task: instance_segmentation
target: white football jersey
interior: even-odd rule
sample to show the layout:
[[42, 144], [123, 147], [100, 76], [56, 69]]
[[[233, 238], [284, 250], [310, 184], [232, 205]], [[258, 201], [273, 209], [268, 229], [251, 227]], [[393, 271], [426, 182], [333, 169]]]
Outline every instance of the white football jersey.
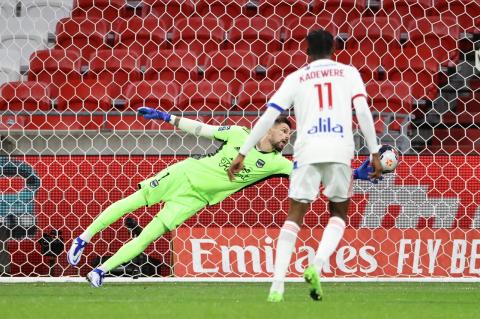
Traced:
[[357, 98], [366, 98], [365, 87], [357, 68], [328, 59], [317, 60], [287, 76], [279, 89], [272, 97], [269, 102], [269, 106], [284, 110], [294, 107], [296, 122], [297, 135], [294, 147], [294, 160], [297, 166], [314, 163], [331, 162], [350, 164], [354, 154], [354, 142], [352, 130], [352, 101]]

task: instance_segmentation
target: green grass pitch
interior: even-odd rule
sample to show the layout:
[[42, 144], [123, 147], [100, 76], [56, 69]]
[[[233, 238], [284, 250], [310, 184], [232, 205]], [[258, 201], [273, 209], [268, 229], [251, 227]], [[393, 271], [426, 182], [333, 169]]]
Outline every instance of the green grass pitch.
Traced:
[[306, 285], [299, 283], [286, 283], [285, 303], [277, 304], [266, 303], [266, 299], [269, 285], [265, 283], [134, 283], [128, 284], [108, 283], [108, 278], [105, 286], [100, 289], [93, 289], [86, 283], [46, 283], [24, 284], [0, 284], [0, 319], [57, 318], [81, 318], [94, 319], [117, 318], [139, 319], [150, 318], [188, 319], [215, 318], [229, 319], [234, 318], [289, 319], [314, 318], [395, 319], [480, 318], [480, 283], [327, 283], [323, 284], [325, 295], [323, 302], [314, 302], [309, 298]]

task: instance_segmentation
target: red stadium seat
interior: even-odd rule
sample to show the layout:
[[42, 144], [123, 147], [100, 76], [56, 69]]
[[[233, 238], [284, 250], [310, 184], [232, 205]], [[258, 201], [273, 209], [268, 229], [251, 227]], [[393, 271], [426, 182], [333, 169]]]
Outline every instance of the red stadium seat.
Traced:
[[239, 85], [239, 84], [249, 80], [255, 78], [255, 70], [258, 64], [258, 60], [257, 57], [248, 51], [227, 50], [223, 50], [209, 56], [203, 57], [205, 68], [205, 78], [209, 80], [215, 80], [220, 79], [232, 85]]
[[182, 86], [182, 91], [179, 97], [177, 106], [179, 110], [192, 111], [196, 111], [217, 110], [215, 111], [229, 110], [232, 106], [232, 96], [226, 83], [222, 81], [217, 81], [211, 82], [206, 80], [198, 82], [189, 82]]
[[75, 0], [72, 12], [72, 17], [76, 18], [89, 19], [100, 19], [105, 20], [110, 22], [114, 21], [119, 18], [127, 18], [133, 15], [134, 11], [133, 8], [127, 9], [127, 0]]
[[466, 96], [459, 98], [459, 99], [456, 104], [455, 108], [455, 112], [458, 114], [465, 112], [469, 113], [478, 112], [480, 111], [480, 91], [478, 91], [473, 94], [470, 94]]
[[188, 50], [198, 55], [214, 51], [218, 51], [223, 48], [222, 44], [225, 42], [226, 34], [224, 26], [222, 21], [216, 18], [208, 17], [205, 18], [197, 17], [186, 19], [181, 19], [175, 22], [173, 31], [172, 32], [172, 40], [173, 44], [176, 49]]
[[478, 17], [480, 17], [480, 2], [477, 0], [435, 0], [435, 6], [428, 12], [432, 15], [439, 15], [442, 20], [446, 18], [454, 18], [456, 22], [459, 26], [461, 28], [461, 32], [468, 31], [474, 26], [476, 26], [478, 30], [480, 26]]
[[248, 50], [260, 57], [265, 54], [279, 51], [282, 49], [281, 36], [282, 25], [279, 19], [257, 16], [252, 18], [242, 17], [238, 18], [233, 21], [233, 24], [228, 33], [229, 47], [235, 50]]
[[357, 49], [365, 54], [367, 53], [374, 52], [379, 55], [388, 54], [393, 51], [398, 51], [400, 48], [400, 23], [398, 19], [391, 17], [362, 17], [362, 18], [351, 21], [351, 26], [349, 30], [349, 37], [346, 44], [346, 47], [352, 49]]
[[232, 22], [241, 17], [242, 15], [247, 13], [246, 6], [249, 1], [247, 0], [232, 1], [230, 0], [199, 0], [196, 4], [196, 13], [202, 16], [209, 16], [209, 15], [217, 17], [221, 19], [227, 27], [231, 26]]
[[410, 92], [410, 88], [408, 84], [404, 82], [376, 81], [372, 81], [366, 85], [367, 95], [373, 105], [374, 110], [381, 112], [410, 114], [412, 111], [413, 100]]
[[79, 53], [76, 51], [57, 49], [35, 51], [36, 52], [30, 56], [30, 66], [28, 76], [29, 81], [40, 81], [48, 84], [52, 97], [57, 96], [59, 87], [67, 81], [79, 81], [81, 78], [81, 59]]
[[415, 52], [405, 52], [405, 50], [399, 55], [394, 57], [390, 56], [385, 56], [382, 60], [382, 65], [385, 69], [387, 78], [391, 81], [402, 81], [408, 83], [410, 83], [412, 96], [416, 99], [421, 99], [434, 100], [438, 95], [437, 75], [439, 71], [439, 65], [435, 60], [422, 58], [421, 56], [415, 55]]
[[115, 49], [127, 49], [131, 52], [137, 51], [138, 55], [144, 54], [148, 54], [151, 52], [158, 52], [162, 48], [166, 47], [166, 33], [168, 28], [164, 21], [158, 17], [151, 15], [143, 18], [136, 16], [126, 20], [120, 20], [113, 25], [113, 31], [115, 34]]
[[236, 104], [240, 109], [249, 111], [250, 110], [259, 110], [264, 109], [269, 99], [273, 94], [280, 86], [281, 83], [266, 79], [261, 81], [251, 81], [245, 82], [237, 97]]
[[334, 22], [330, 18], [321, 16], [317, 16], [313, 17], [309, 16], [303, 17], [293, 17], [285, 21], [285, 27], [284, 35], [285, 41], [285, 49], [290, 50], [301, 50], [306, 52], [307, 44], [305, 39], [309, 31], [322, 28], [328, 31], [335, 37], [338, 35], [338, 28]]
[[452, 126], [457, 124], [463, 127], [468, 127], [474, 125], [480, 126], [480, 93], [475, 95], [471, 94], [460, 97], [456, 102], [454, 108], [447, 112], [442, 114], [442, 123], [446, 125]]
[[266, 64], [267, 70], [267, 78], [274, 80], [283, 78], [292, 72], [308, 64], [308, 57], [305, 52], [299, 51], [283, 51], [271, 56], [267, 60]]
[[56, 108], [61, 111], [67, 110], [68, 111], [103, 111], [111, 109], [111, 106], [113, 98], [109, 91], [109, 87], [94, 80], [88, 80], [81, 82], [69, 82], [60, 87], [60, 92], [57, 99]]
[[24, 81], [22, 82], [11, 82], [3, 84], [0, 88], [0, 110], [19, 111], [47, 111], [51, 109], [50, 93], [46, 84], [34, 81]]
[[143, 7], [144, 15], [148, 15], [150, 13], [160, 18], [168, 25], [172, 24], [173, 22], [183, 18], [187, 18], [193, 15], [195, 11], [195, 6], [194, 1], [188, 0], [143, 0], [144, 9]]
[[290, 16], [303, 16], [310, 13], [310, 1], [306, 0], [302, 0], [298, 1], [294, 0], [258, 0], [258, 11], [260, 15], [268, 17], [273, 16], [284, 18]]
[[144, 56], [141, 63], [145, 68], [145, 79], [149, 80], [174, 81], [180, 84], [186, 81], [197, 81], [199, 78], [200, 70], [198, 66], [198, 58], [194, 55], [187, 51], [181, 50], [163, 50], [159, 52], [151, 52], [148, 56]]
[[135, 52], [130, 52], [127, 50], [100, 50], [92, 55], [89, 64], [89, 71], [87, 77], [98, 81], [98, 83], [109, 87], [109, 92], [114, 97], [118, 97], [123, 86], [130, 82], [142, 80], [142, 74], [139, 67], [139, 58]]
[[[379, 115], [375, 115], [373, 116], [374, 126], [376, 134], [384, 134], [385, 132], [385, 124], [383, 118], [378, 116]], [[352, 121], [353, 119], [353, 124], [352, 128], [355, 130], [359, 130], [358, 120], [357, 120], [356, 116], [353, 116]]]
[[380, 74], [382, 70], [381, 61], [381, 57], [375, 52], [363, 52], [362, 50], [352, 49], [348, 49], [342, 50], [335, 51], [333, 59], [341, 63], [355, 66], [359, 71], [361, 75], [364, 82], [368, 82], [374, 79], [380, 79]]
[[409, 84], [404, 82], [376, 81], [372, 81], [366, 85], [367, 95], [371, 104], [373, 105], [373, 110], [379, 112], [378, 116], [375, 117], [377, 133], [383, 133], [384, 128], [388, 128], [389, 131], [401, 131], [403, 125], [408, 124], [408, 120], [405, 116], [409, 115], [412, 111], [413, 107], [413, 99], [410, 92], [410, 88]]
[[65, 18], [58, 22], [56, 30], [57, 37], [56, 42], [56, 48], [61, 49], [78, 51], [83, 58], [89, 57], [92, 52], [105, 48], [105, 37], [109, 30], [108, 24], [103, 20], [94, 20], [78, 18]]
[[385, 15], [396, 19], [400, 21], [402, 26], [405, 26], [412, 21], [414, 21], [423, 17], [427, 16], [427, 12], [433, 7], [433, 0], [382, 0], [382, 10], [377, 14], [381, 15]]
[[460, 29], [454, 18], [449, 17], [445, 18], [437, 17], [427, 17], [410, 22], [407, 26], [408, 34], [409, 38], [407, 42], [404, 46], [408, 48], [415, 48], [419, 55], [426, 58], [432, 57], [439, 63], [443, 65], [448, 65], [449, 61], [457, 62], [459, 57], [458, 46], [458, 40], [460, 37]]
[[366, 8], [366, 0], [314, 0], [312, 3], [312, 10], [315, 15], [320, 15], [331, 20], [341, 32], [347, 32], [351, 21], [360, 17]]
[[430, 141], [431, 145], [426, 150], [432, 153], [442, 153], [453, 154], [458, 153], [462, 155], [466, 155], [471, 152], [477, 156], [480, 152], [480, 129], [476, 128], [454, 128], [444, 129], [436, 128]]
[[148, 106], [156, 108], [159, 107], [163, 110], [170, 111], [174, 108], [177, 96], [179, 95], [179, 85], [171, 82], [153, 81], [143, 81], [139, 82], [133, 82], [126, 86], [123, 94], [128, 102], [128, 107], [132, 109], [136, 109], [142, 106]]

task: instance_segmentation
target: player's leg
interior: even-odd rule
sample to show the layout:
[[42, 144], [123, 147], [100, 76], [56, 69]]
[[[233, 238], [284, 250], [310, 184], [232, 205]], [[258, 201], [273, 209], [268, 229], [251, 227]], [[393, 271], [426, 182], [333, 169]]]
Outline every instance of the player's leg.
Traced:
[[[165, 198], [165, 203], [163, 208], [143, 230], [139, 236], [133, 239], [123, 246], [110, 258], [102, 265], [96, 268], [86, 276], [94, 288], [102, 285], [103, 276], [108, 272], [122, 264], [131, 260], [142, 252], [154, 241], [165, 233], [174, 229], [201, 209], [207, 205], [207, 202], [199, 196], [197, 192], [193, 190], [185, 176], [180, 175], [176, 175], [170, 186], [173, 190]], [[150, 198], [148, 195], [147, 200], [150, 204]]]
[[321, 178], [317, 169], [313, 166], [307, 165], [294, 170], [290, 178], [289, 203], [290, 204], [287, 219], [282, 227], [277, 242], [273, 280], [268, 299], [267, 300], [271, 302], [278, 302], [283, 300], [284, 286], [285, 277], [289, 267], [291, 258], [295, 245], [298, 233], [303, 222], [304, 216], [308, 210], [310, 204], [317, 196]]
[[85, 247], [92, 237], [119, 219], [126, 214], [132, 212], [141, 207], [146, 205], [145, 197], [140, 190], [133, 194], [112, 204], [103, 211], [81, 235], [74, 239], [71, 247], [67, 255], [68, 262], [73, 266], [77, 265]]
[[149, 178], [139, 183], [139, 190], [135, 193], [126, 198], [112, 204], [94, 220], [94, 221], [79, 237], [75, 239], [67, 256], [68, 260], [71, 265], [76, 265], [78, 262], [85, 246], [91, 239], [96, 234], [126, 214], [134, 211], [143, 206], [150, 206], [160, 202], [171, 197], [171, 195], [177, 188], [175, 184], [177, 174], [177, 165], [173, 165], [165, 169], [155, 176]]
[[328, 223], [324, 230], [323, 235], [314, 260], [315, 265], [318, 272], [321, 272], [323, 265], [328, 261], [330, 257], [336, 249], [343, 236], [346, 225], [346, 218], [350, 201], [349, 199], [339, 202], [329, 201], [329, 208], [331, 216], [329, 219]]
[[105, 274], [118, 266], [131, 260], [142, 252], [155, 240], [164, 234], [169, 231], [159, 216], [158, 213], [153, 219], [143, 230], [139, 236], [133, 239], [120, 248], [119, 250], [102, 265], [94, 269], [87, 275], [87, 279], [93, 287], [100, 287], [103, 283], [103, 278]]
[[336, 249], [343, 236], [346, 224], [346, 219], [351, 195], [352, 179], [350, 167], [344, 164], [333, 163], [320, 164], [323, 177], [322, 182], [325, 187], [324, 193], [329, 199], [329, 208], [331, 216], [325, 228], [314, 260], [314, 264], [307, 268], [304, 274], [306, 281], [310, 283], [311, 287], [310, 296], [315, 300], [321, 300], [323, 292], [321, 292], [319, 275], [321, 273], [323, 265], [328, 261], [330, 257]]

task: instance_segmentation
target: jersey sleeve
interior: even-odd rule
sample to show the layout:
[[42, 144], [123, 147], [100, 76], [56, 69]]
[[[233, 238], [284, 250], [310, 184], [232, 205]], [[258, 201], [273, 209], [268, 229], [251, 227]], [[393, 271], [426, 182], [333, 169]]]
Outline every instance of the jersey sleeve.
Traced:
[[249, 130], [245, 127], [237, 126], [219, 126], [214, 132], [214, 138], [218, 140], [225, 141], [225, 142], [232, 139], [241, 137], [249, 134]]
[[291, 173], [293, 169], [293, 162], [282, 156], [281, 159], [279, 167], [279, 172], [278, 174], [282, 175], [286, 175], [290, 176]]
[[292, 106], [294, 98], [293, 92], [295, 92], [294, 85], [295, 79], [290, 75], [285, 78], [285, 79], [280, 87], [273, 95], [270, 99], [267, 104], [268, 107], [272, 107], [282, 112], [288, 109]]
[[359, 71], [355, 68], [352, 67], [351, 72], [351, 93], [352, 101], [356, 98], [362, 96], [366, 98], [367, 98], [367, 95], [365, 85], [360, 75]]

